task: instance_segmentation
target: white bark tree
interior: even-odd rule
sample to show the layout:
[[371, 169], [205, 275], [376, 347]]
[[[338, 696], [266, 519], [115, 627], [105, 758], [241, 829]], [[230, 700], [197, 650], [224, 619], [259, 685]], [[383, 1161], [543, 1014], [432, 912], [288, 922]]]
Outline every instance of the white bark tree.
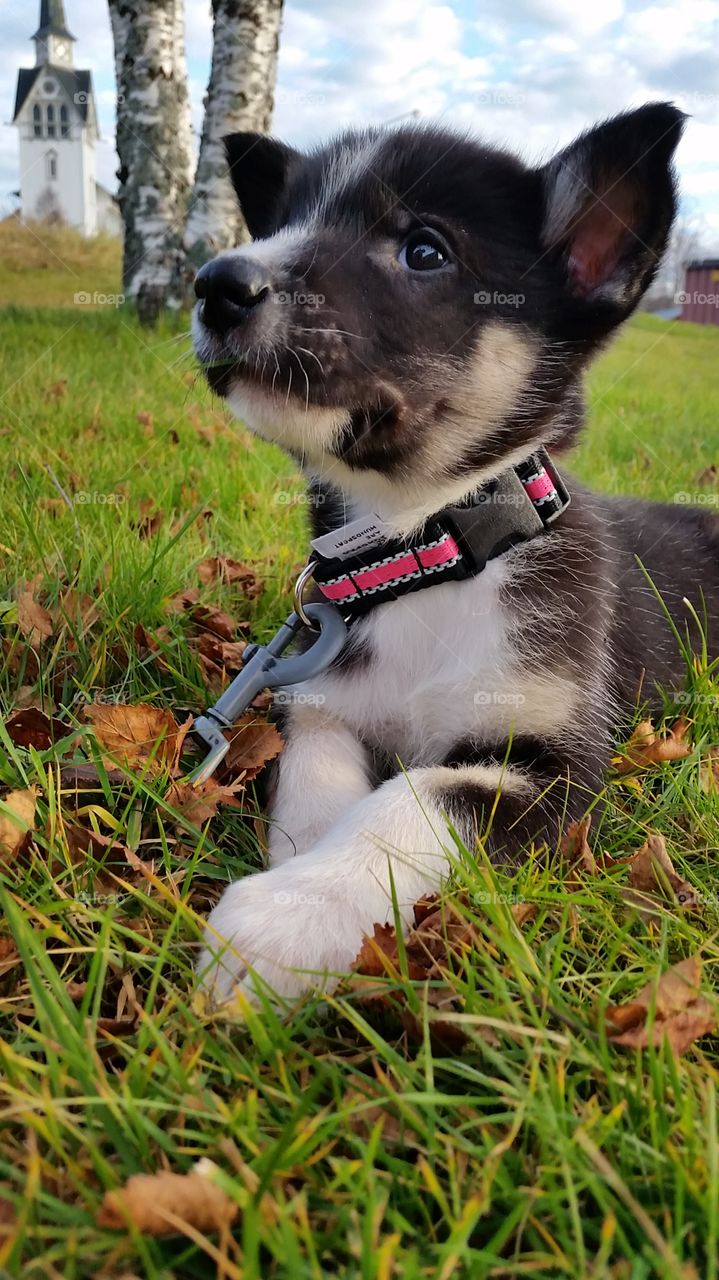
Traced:
[[120, 200], [124, 224], [123, 286], [125, 294], [135, 300], [140, 320], [151, 324], [171, 298], [173, 284], [178, 276], [182, 252], [182, 234], [191, 184], [191, 133], [185, 52], [183, 0], [109, 0], [115, 55], [117, 86], [117, 149], [119, 157]]
[[205, 113], [198, 162], [183, 242], [186, 256], [186, 280], [190, 280], [199, 265], [212, 255], [237, 243], [247, 235], [228, 176], [222, 140], [225, 134], [246, 130], [268, 132], [272, 116], [283, 0], [212, 0], [214, 37], [211, 72], [205, 102]]

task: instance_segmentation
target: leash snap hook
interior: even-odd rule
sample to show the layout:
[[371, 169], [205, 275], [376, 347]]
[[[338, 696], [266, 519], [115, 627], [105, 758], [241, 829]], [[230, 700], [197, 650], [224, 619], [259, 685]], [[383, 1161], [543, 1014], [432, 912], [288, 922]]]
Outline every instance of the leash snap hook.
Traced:
[[[206, 749], [205, 758], [189, 777], [194, 785], [202, 784], [213, 774], [229, 750], [230, 743], [224, 732], [231, 729], [256, 696], [263, 690], [302, 683], [323, 671], [337, 658], [347, 640], [347, 626], [341, 613], [332, 603], [310, 603], [302, 605], [301, 596], [304, 583], [311, 574], [312, 565], [308, 565], [298, 579], [297, 585], [299, 609], [291, 614], [266, 646], [255, 644], [248, 645], [243, 654], [243, 668], [211, 708], [193, 722], [192, 733]], [[282, 653], [306, 626], [317, 636], [308, 648], [284, 658]]]

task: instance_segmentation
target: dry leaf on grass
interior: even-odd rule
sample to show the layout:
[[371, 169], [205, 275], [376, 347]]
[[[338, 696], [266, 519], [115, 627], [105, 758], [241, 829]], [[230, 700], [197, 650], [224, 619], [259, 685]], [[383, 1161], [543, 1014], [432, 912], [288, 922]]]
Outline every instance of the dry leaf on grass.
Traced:
[[215, 816], [221, 804], [238, 807], [237, 793], [244, 788], [244, 782], [240, 781], [228, 786], [222, 786], [212, 778], [198, 785], [181, 782], [174, 783], [168, 791], [166, 798], [167, 805], [193, 825], [200, 827]]
[[613, 762], [619, 775], [650, 768], [656, 765], [685, 758], [691, 754], [692, 746], [685, 739], [691, 725], [685, 718], [679, 718], [661, 735], [657, 733], [650, 719], [643, 720], [636, 727], [627, 743], [623, 754], [614, 758]]
[[281, 753], [284, 745], [282, 738], [276, 726], [249, 711], [224, 735], [230, 740], [230, 749], [222, 764], [222, 775], [246, 782], [254, 780], [264, 767]]
[[96, 1216], [99, 1226], [118, 1230], [131, 1224], [144, 1235], [161, 1236], [181, 1233], [184, 1224], [203, 1234], [228, 1228], [237, 1216], [238, 1207], [212, 1179], [216, 1167], [209, 1159], [201, 1159], [187, 1175], [163, 1171], [153, 1174], [138, 1174], [130, 1178], [123, 1188], [107, 1192]]
[[48, 401], [58, 401], [64, 398], [67, 394], [68, 384], [66, 379], [61, 379], [48, 387], [45, 392], [45, 399]]
[[236, 621], [224, 611], [214, 606], [195, 604], [190, 611], [194, 623], [226, 641], [233, 642], [241, 630], [249, 631], [249, 623]]
[[35, 815], [38, 790], [34, 787], [12, 791], [2, 798], [3, 810], [0, 814], [0, 859], [6, 862], [12, 861], [22, 852], [35, 826]]
[[[658, 1048], [666, 1036], [676, 1054], [684, 1053], [696, 1039], [715, 1028], [716, 1018], [711, 1004], [700, 992], [702, 966], [699, 956], [694, 956], [673, 966], [661, 975], [658, 984], [652, 981], [646, 984], [630, 1002], [617, 1006], [609, 1006], [606, 1015], [611, 1027], [609, 1032], [612, 1044], [642, 1049], [650, 1044]], [[652, 1025], [647, 1024], [651, 1008], [656, 1011]]]
[[596, 860], [588, 842], [588, 836], [591, 825], [591, 815], [587, 815], [584, 819], [571, 823], [562, 837], [560, 845], [560, 855], [566, 867], [565, 881], [569, 887], [578, 887], [580, 882], [578, 876], [579, 872], [592, 876], [596, 875], [598, 870]]
[[98, 703], [85, 706], [84, 717], [93, 727], [96, 739], [110, 764], [119, 762], [129, 769], [147, 767], [150, 772], [176, 772], [184, 741], [192, 722], [191, 716], [180, 726], [170, 711], [148, 704], [127, 705]]
[[165, 512], [157, 508], [151, 499], [142, 499], [139, 505], [140, 520], [135, 523], [135, 527], [140, 538], [146, 539], [155, 535], [162, 526], [165, 519]]
[[668, 854], [664, 839], [659, 833], [651, 833], [646, 842], [629, 861], [629, 886], [640, 893], [670, 890], [678, 904], [682, 906], [699, 906], [699, 897], [691, 884], [678, 875]]
[[238, 584], [248, 599], [253, 599], [258, 597], [264, 589], [254, 570], [250, 566], [223, 554], [205, 559], [197, 565], [197, 572], [201, 582], [205, 585], [209, 585], [218, 581], [230, 584]]
[[20, 963], [20, 957], [17, 951], [14, 940], [8, 936], [4, 936], [0, 938], [0, 977]]
[[36, 648], [45, 640], [52, 636], [53, 624], [51, 616], [47, 609], [37, 601], [30, 590], [21, 590], [17, 598], [17, 612], [18, 628], [27, 639], [32, 647]]
[[32, 747], [40, 751], [48, 750], [54, 742], [73, 733], [71, 727], [49, 717], [41, 710], [36, 707], [29, 707], [13, 713], [5, 722], [5, 727], [12, 742], [21, 747]]
[[[401, 962], [394, 925], [374, 923], [372, 937], [366, 936], [353, 966], [353, 973], [346, 985], [360, 1001], [387, 1010], [395, 1010], [400, 1004], [402, 1026], [411, 1040], [421, 1040], [424, 1034], [422, 1020], [405, 1004], [402, 987], [391, 982], [403, 971], [410, 980], [428, 982], [423, 996], [433, 1012], [430, 1021], [430, 1035], [434, 1047], [443, 1052], [456, 1052], [467, 1042], [468, 1036], [464, 1028], [446, 1017], [461, 1010], [461, 997], [447, 980], [449, 973], [476, 943], [477, 930], [461, 911], [457, 902], [422, 899], [415, 906], [415, 926], [408, 931], [404, 944], [406, 963]], [[474, 1031], [488, 1041], [497, 1040], [492, 1030], [477, 1026]], [[377, 983], [366, 982], [366, 978], [385, 979]]]

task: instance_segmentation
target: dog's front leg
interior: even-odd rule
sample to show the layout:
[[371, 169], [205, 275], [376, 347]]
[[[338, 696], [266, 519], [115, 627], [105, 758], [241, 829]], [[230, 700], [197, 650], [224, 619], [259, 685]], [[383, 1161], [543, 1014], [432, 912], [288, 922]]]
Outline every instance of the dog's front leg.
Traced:
[[327, 715], [321, 706], [310, 702], [293, 705], [284, 723], [285, 748], [279, 759], [276, 789], [271, 806], [271, 822], [268, 841], [270, 866], [274, 867], [311, 849], [349, 807], [372, 792], [371, 772], [366, 750], [352, 731], [339, 721]]
[[448, 868], [447, 851], [453, 849], [444, 818], [445, 812], [468, 812], [460, 824], [469, 834], [480, 807], [489, 817], [500, 789], [500, 802], [513, 817], [530, 805], [535, 792], [525, 774], [493, 765], [413, 769], [395, 777], [353, 805], [312, 849], [302, 856], [230, 885], [209, 918], [206, 936], [207, 948], [200, 962], [200, 975], [218, 999], [229, 997], [237, 987], [252, 996], [257, 975], [278, 993], [293, 997], [311, 986], [332, 987], [333, 975], [347, 970], [359, 951], [364, 933], [371, 933], [374, 922], [385, 922], [393, 918], [393, 890], [402, 920], [409, 921], [415, 900], [438, 887]]

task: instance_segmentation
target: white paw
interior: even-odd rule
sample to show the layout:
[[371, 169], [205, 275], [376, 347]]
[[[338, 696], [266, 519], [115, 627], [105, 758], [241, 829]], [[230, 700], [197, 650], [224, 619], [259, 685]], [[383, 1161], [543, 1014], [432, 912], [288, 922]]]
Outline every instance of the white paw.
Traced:
[[348, 902], [338, 873], [335, 885], [322, 884], [322, 877], [303, 875], [296, 861], [249, 877], [230, 885], [208, 919], [205, 936], [206, 944], [197, 967], [200, 981], [217, 1003], [229, 999], [238, 989], [256, 1003], [258, 990], [269, 989], [281, 997], [296, 997], [309, 989], [331, 990], [340, 975], [348, 971], [361, 946], [364, 931], [371, 928], [377, 910], [387, 919], [387, 904], [374, 902], [363, 910], [361, 904]]

